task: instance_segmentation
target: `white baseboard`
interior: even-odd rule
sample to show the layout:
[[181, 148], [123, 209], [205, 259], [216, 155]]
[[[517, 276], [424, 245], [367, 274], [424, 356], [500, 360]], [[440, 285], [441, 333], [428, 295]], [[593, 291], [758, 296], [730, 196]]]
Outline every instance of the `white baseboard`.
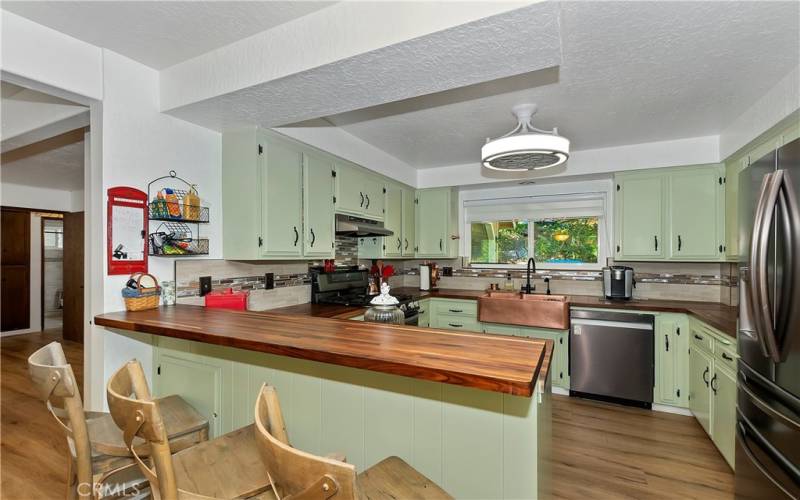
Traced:
[[14, 330], [2, 332], [0, 333], [0, 337], [4, 338], [7, 337], [32, 333], [36, 333], [41, 332], [41, 329], [21, 329], [19, 330]]
[[652, 411], [657, 411], [682, 415], [687, 416], [693, 416], [690, 410], [686, 408], [674, 407], [675, 406], [656, 404], [652, 404]]
[[555, 394], [569, 396], [569, 390], [564, 389], [560, 387], [552, 386], [551, 389], [552, 394]]

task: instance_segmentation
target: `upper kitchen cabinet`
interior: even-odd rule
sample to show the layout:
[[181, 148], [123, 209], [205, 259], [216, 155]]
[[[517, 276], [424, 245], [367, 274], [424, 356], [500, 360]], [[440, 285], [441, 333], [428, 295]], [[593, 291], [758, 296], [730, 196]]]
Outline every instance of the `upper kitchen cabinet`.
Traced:
[[416, 206], [415, 199], [416, 193], [414, 189], [408, 188], [402, 188], [402, 257], [414, 257], [416, 244], [416, 223], [415, 218]]
[[724, 226], [724, 211], [725, 189], [723, 165], [715, 165], [680, 168], [669, 175], [668, 217], [670, 237], [669, 258], [675, 260], [710, 261], [725, 259]]
[[[303, 249], [314, 239], [314, 252], [327, 238], [325, 256], [330, 256], [333, 226], [333, 189], [330, 165], [319, 152], [302, 144], [274, 133], [252, 128], [223, 133], [223, 170], [222, 181], [223, 215], [223, 255], [224, 259], [254, 260], [271, 258], [290, 259], [307, 257]], [[311, 193], [324, 193], [329, 200], [311, 200]], [[304, 197], [304, 169], [307, 178], [306, 187], [309, 193]], [[308, 225], [304, 227], [304, 211]], [[313, 178], [318, 170], [320, 179]], [[304, 208], [304, 200], [310, 204]], [[314, 237], [309, 233], [313, 227]]]
[[665, 205], [665, 178], [662, 174], [654, 172], [621, 173], [616, 175], [615, 222], [616, 241], [615, 256], [617, 260], [637, 260], [664, 259]]
[[388, 258], [397, 258], [402, 257], [403, 247], [403, 190], [398, 184], [388, 183], [386, 187], [385, 204], [385, 212], [384, 227], [394, 233], [393, 236], [388, 236], [383, 238], [384, 256]]
[[634, 260], [718, 261], [725, 259], [725, 193], [724, 166], [717, 164], [697, 166], [650, 170], [642, 172], [620, 173], [615, 176], [617, 189], [615, 206], [615, 260]]
[[434, 188], [418, 190], [416, 199], [417, 203], [416, 212], [416, 234], [417, 238], [416, 257], [423, 258], [455, 258], [458, 254], [458, 194], [455, 188]]
[[335, 164], [336, 174], [336, 212], [351, 215], [377, 220], [384, 220], [384, 183], [382, 178], [354, 164], [338, 160]]
[[327, 258], [333, 258], [335, 253], [334, 204], [335, 187], [334, 178], [334, 163], [332, 158], [313, 152], [305, 152], [304, 157], [303, 169], [304, 221], [304, 255], [309, 256]]
[[303, 151], [290, 142], [271, 137], [262, 137], [263, 149], [261, 156], [260, 180], [262, 189], [262, 198], [261, 202], [262, 222], [261, 241], [259, 241], [261, 257], [301, 257], [303, 253], [303, 195], [302, 191], [303, 179]]

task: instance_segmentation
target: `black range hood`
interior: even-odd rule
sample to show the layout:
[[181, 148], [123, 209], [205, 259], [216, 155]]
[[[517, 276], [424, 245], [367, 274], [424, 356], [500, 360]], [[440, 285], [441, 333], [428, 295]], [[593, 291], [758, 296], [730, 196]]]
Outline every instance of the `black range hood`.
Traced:
[[384, 228], [383, 223], [378, 221], [345, 215], [337, 214], [335, 230], [337, 236], [341, 236], [357, 238], [364, 237], [379, 237], [392, 236], [394, 233], [390, 230]]

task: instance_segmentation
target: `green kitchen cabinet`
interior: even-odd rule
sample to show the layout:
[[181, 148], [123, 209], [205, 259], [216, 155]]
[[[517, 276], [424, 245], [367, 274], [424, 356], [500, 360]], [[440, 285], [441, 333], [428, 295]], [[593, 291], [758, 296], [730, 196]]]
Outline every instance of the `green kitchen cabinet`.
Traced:
[[458, 195], [456, 190], [452, 188], [434, 188], [417, 190], [416, 227], [416, 257], [421, 258], [455, 258], [458, 254]]
[[431, 303], [431, 299], [423, 299], [419, 301], [419, 307], [418, 326], [423, 327], [430, 327], [430, 319], [431, 313], [430, 309]]
[[384, 227], [393, 232], [392, 236], [383, 237], [384, 257], [391, 258], [402, 258], [403, 246], [403, 189], [398, 185], [390, 183], [386, 185]]
[[654, 392], [654, 403], [675, 406], [684, 408], [688, 406], [689, 380], [689, 332], [688, 318], [682, 314], [658, 314], [655, 320], [656, 372]]
[[689, 407], [691, 411], [703, 428], [708, 434], [712, 434], [711, 407], [711, 392], [710, 383], [712, 368], [712, 360], [711, 355], [693, 344], [690, 349], [690, 353], [689, 386], [690, 390], [689, 397]]
[[747, 167], [747, 158], [740, 158], [725, 162], [725, 250], [726, 260], [733, 261], [737, 261], [739, 254], [739, 244], [738, 240], [739, 234], [738, 202], [739, 180], [739, 173]]
[[401, 257], [414, 257], [416, 244], [416, 225], [415, 216], [416, 208], [415, 197], [416, 193], [414, 189], [408, 188], [402, 188], [402, 246]]
[[153, 383], [154, 394], [159, 397], [175, 394], [179, 394], [202, 415], [208, 419], [210, 428], [210, 437], [222, 435], [229, 426], [226, 420], [229, 416], [224, 410], [230, 394], [228, 387], [231, 377], [231, 363], [225, 360], [196, 354], [191, 351], [192, 343], [171, 339], [158, 338], [154, 352], [155, 371]]
[[552, 340], [554, 344], [554, 348], [550, 370], [551, 376], [551, 381], [554, 386], [569, 390], [569, 332], [557, 330], [527, 327], [519, 327], [519, 334], [521, 336], [546, 340]]
[[380, 176], [356, 165], [339, 159], [335, 162], [336, 176], [336, 212], [351, 215], [377, 220], [384, 220], [384, 182]]
[[669, 189], [668, 210], [669, 232], [670, 236], [668, 258], [672, 260], [712, 261], [723, 259], [725, 255], [724, 226], [724, 213], [725, 185], [723, 181], [724, 173], [720, 164], [693, 167], [685, 167], [675, 170], [669, 174]]
[[665, 233], [666, 179], [663, 173], [649, 171], [644, 173], [622, 173], [615, 176], [616, 184], [615, 207], [615, 231], [616, 235], [615, 258], [619, 260], [633, 260], [662, 259], [665, 255]]
[[735, 465], [736, 405], [737, 390], [735, 373], [716, 365], [710, 383], [713, 395], [712, 412], [713, 423], [711, 425], [713, 441], [725, 459], [733, 469]]
[[260, 258], [261, 224], [261, 186], [259, 180], [260, 152], [263, 152], [263, 145], [259, 147], [258, 129], [253, 127], [244, 129], [228, 131], [222, 134], [222, 244], [223, 258], [228, 259], [255, 260]]
[[336, 176], [335, 180], [336, 198], [336, 212], [357, 216], [363, 216], [366, 201], [365, 192], [365, 176], [361, 168], [356, 165], [343, 161], [335, 161]]
[[302, 257], [304, 244], [302, 218], [303, 208], [302, 188], [303, 184], [303, 150], [288, 142], [267, 136], [263, 138], [264, 146], [261, 163], [262, 227], [261, 257]]
[[384, 237], [360, 237], [358, 240], [358, 255], [359, 259], [381, 259], [384, 255]]
[[520, 336], [520, 331], [519, 327], [508, 325], [489, 323], [481, 323], [483, 333], [501, 335], [516, 336]]
[[304, 255], [312, 257], [331, 258], [335, 257], [334, 198], [334, 164], [332, 158], [312, 152], [305, 152], [303, 160]]

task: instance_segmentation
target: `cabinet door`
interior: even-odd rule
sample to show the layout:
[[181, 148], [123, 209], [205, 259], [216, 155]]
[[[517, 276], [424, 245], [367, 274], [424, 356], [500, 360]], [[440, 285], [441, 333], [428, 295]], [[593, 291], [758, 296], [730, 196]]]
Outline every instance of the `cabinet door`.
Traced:
[[261, 172], [262, 194], [262, 238], [261, 255], [265, 257], [301, 257], [303, 248], [302, 207], [302, 182], [303, 156], [300, 150], [290, 144], [278, 139], [267, 138], [265, 152], [262, 156]]
[[364, 176], [361, 170], [355, 166], [344, 162], [335, 162], [335, 166], [337, 174], [336, 179], [336, 211], [352, 215], [364, 215], [364, 207], [366, 202], [364, 180]]
[[210, 437], [214, 437], [222, 434], [222, 402], [223, 370], [218, 360], [208, 360], [203, 357], [188, 353], [177, 353], [168, 349], [157, 349], [157, 366], [154, 384], [154, 391], [157, 396], [161, 397], [174, 394], [179, 395], [202, 415], [208, 419], [210, 428]]
[[482, 332], [489, 334], [496, 334], [514, 336], [520, 336], [520, 328], [508, 325], [504, 325], [491, 323], [482, 323]]
[[685, 406], [687, 397], [686, 378], [688, 350], [688, 323], [685, 316], [679, 315], [664, 314], [657, 317], [655, 326], [656, 376], [654, 395], [655, 403], [677, 406]]
[[711, 387], [714, 397], [712, 409], [713, 421], [712, 427], [713, 433], [712, 438], [718, 449], [729, 464], [733, 469], [735, 461], [736, 407], [737, 388], [735, 375], [727, 370], [715, 367], [711, 383]]
[[710, 434], [712, 429], [710, 420], [711, 404], [710, 397], [711, 391], [710, 386], [711, 370], [712, 364], [710, 355], [701, 350], [696, 347], [692, 347], [690, 353], [690, 384], [689, 407], [692, 412], [706, 432]]
[[303, 178], [304, 190], [303, 195], [304, 217], [304, 255], [317, 257], [332, 258], [334, 254], [334, 191], [333, 162], [323, 156], [307, 152], [304, 156], [304, 169]]
[[449, 208], [449, 190], [445, 189], [418, 190], [417, 219], [416, 229], [417, 233], [417, 255], [421, 257], [438, 257], [447, 255], [448, 245], [447, 239]]
[[616, 219], [615, 224], [617, 233], [616, 254], [617, 259], [659, 259], [665, 256], [664, 225], [665, 175], [655, 173], [651, 175], [640, 175], [629, 177], [620, 176], [617, 180], [616, 207]]
[[569, 389], [569, 341], [568, 332], [556, 330], [523, 327], [519, 329], [521, 336], [546, 340], [551, 340], [555, 343], [550, 367], [551, 381], [554, 386]]
[[403, 192], [399, 186], [391, 185], [387, 185], [385, 200], [386, 201], [384, 222], [385, 228], [390, 230], [395, 234], [383, 238], [385, 247], [384, 257], [401, 257], [403, 248]]
[[738, 202], [739, 174], [747, 165], [747, 159], [744, 158], [740, 160], [726, 163], [725, 182], [725, 252], [727, 260], [736, 260], [739, 254], [738, 241], [739, 234], [738, 221]]
[[430, 323], [431, 311], [430, 312], [431, 304], [430, 299], [424, 299], [419, 302], [419, 313], [418, 326], [423, 327], [429, 327]]
[[724, 191], [721, 172], [717, 166], [681, 170], [670, 174], [669, 218], [670, 222], [670, 258], [684, 260], [717, 260], [722, 258], [724, 245], [720, 233], [722, 216], [720, 202]]
[[362, 171], [364, 190], [365, 201], [364, 206], [364, 213], [366, 217], [375, 220], [384, 220], [385, 197], [386, 193], [384, 181], [376, 176]]
[[402, 237], [403, 241], [402, 252], [402, 257], [413, 257], [415, 254], [416, 240], [416, 232], [415, 215], [416, 209], [415, 198], [416, 192], [411, 189], [402, 189], [402, 208], [403, 212], [402, 219]]

